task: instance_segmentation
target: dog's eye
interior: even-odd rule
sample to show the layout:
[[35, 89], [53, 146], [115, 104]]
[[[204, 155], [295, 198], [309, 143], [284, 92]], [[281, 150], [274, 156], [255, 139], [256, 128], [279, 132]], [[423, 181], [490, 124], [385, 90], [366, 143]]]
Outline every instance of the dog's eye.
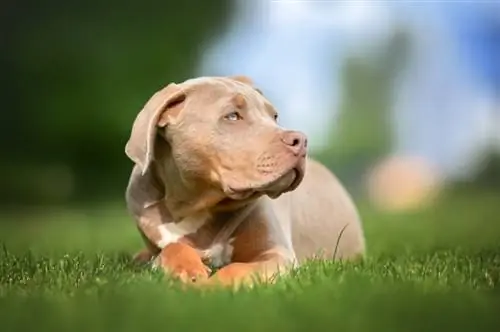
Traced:
[[241, 115], [237, 112], [232, 112], [224, 116], [224, 119], [231, 121], [235, 121], [240, 120], [242, 119]]
[[277, 113], [273, 115], [274, 120], [277, 121], [278, 119], [278, 114]]

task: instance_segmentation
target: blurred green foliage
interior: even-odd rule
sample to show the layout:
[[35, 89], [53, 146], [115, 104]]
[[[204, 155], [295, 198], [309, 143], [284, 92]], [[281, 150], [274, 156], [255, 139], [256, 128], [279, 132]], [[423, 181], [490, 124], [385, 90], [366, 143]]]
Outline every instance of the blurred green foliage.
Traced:
[[61, 203], [76, 199], [99, 199], [123, 194], [131, 166], [124, 153], [124, 148], [134, 117], [153, 92], [172, 81], [180, 81], [190, 77], [206, 44], [226, 27], [231, 9], [231, 0], [153, 1], [72, 1], [52, 0], [42, 1], [2, 1], [1, 22], [2, 27], [0, 63], [2, 68], [3, 117], [0, 126], [2, 155], [0, 193], [0, 203]]
[[335, 119], [330, 135], [328, 147], [317, 153], [317, 157], [338, 175], [345, 183], [351, 192], [360, 192], [361, 180], [360, 175], [379, 158], [386, 156], [391, 151], [393, 142], [391, 117], [392, 113], [392, 88], [398, 73], [405, 64], [411, 44], [410, 36], [401, 26], [376, 55], [367, 56], [350, 56], [345, 63], [341, 75], [343, 90], [341, 97], [340, 111], [339, 117]]

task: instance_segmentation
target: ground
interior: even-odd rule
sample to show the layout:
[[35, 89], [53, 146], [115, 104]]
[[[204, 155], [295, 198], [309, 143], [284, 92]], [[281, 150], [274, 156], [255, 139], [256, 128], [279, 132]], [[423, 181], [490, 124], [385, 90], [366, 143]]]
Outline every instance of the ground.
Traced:
[[159, 273], [131, 263], [130, 254], [141, 247], [141, 241], [123, 205], [51, 211], [26, 211], [20, 216], [16, 213], [4, 213], [0, 227], [0, 331], [81, 331], [185, 331], [189, 328], [202, 331], [302, 331], [306, 330], [369, 331], [497, 331], [500, 324], [500, 217], [500, 194], [491, 192], [469, 192], [448, 195], [434, 207], [426, 211], [392, 215], [378, 213], [360, 203], [361, 214], [365, 224], [369, 255], [364, 262], [349, 264], [311, 262], [271, 286], [263, 285], [236, 293], [226, 290], [208, 291], [184, 290], [176, 283]]

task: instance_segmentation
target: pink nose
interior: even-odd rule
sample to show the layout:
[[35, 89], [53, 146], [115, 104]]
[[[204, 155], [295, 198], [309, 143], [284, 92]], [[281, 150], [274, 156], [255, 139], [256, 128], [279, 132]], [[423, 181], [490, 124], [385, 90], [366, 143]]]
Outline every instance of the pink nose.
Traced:
[[285, 131], [282, 135], [282, 140], [285, 144], [292, 152], [293, 154], [297, 156], [301, 155], [305, 155], [307, 150], [307, 139], [306, 135], [300, 132], [296, 131]]

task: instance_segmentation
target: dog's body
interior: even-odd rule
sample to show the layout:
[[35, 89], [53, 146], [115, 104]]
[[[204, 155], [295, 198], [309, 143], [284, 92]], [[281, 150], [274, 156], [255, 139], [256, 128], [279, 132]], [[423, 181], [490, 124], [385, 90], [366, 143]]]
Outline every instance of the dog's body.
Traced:
[[336, 177], [322, 165], [312, 159], [308, 159], [305, 175], [301, 184], [293, 191], [285, 194], [273, 201], [274, 208], [277, 213], [282, 215], [280, 222], [292, 235], [292, 243], [297, 259], [301, 262], [314, 256], [323, 251], [328, 258], [351, 259], [363, 254], [365, 250], [365, 244], [359, 216], [355, 207], [350, 197]]
[[[157, 256], [157, 263], [184, 281], [193, 280], [204, 283], [214, 280], [229, 283], [241, 281], [256, 273], [267, 279], [280, 269], [314, 256], [349, 259], [365, 255], [365, 244], [361, 222], [352, 200], [333, 174], [318, 162], [306, 157], [307, 139], [302, 133], [286, 130], [278, 126], [275, 120], [276, 110], [245, 77], [210, 77], [189, 80], [181, 84], [171, 84], [153, 96], [136, 118], [126, 150], [128, 156], [136, 163], [127, 190], [127, 204], [148, 247], [139, 255], [138, 259], [149, 259]], [[206, 264], [223, 267], [209, 279], [209, 269]]]

